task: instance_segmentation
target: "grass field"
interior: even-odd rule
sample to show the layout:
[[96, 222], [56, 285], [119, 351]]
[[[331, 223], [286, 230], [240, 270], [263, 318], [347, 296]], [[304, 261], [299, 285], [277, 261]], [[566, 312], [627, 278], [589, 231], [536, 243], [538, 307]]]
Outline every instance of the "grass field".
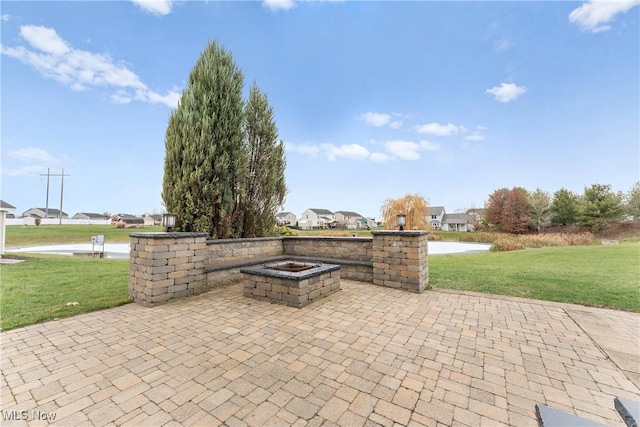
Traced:
[[580, 246], [545, 248], [507, 252], [461, 255], [438, 255], [429, 257], [430, 285], [436, 288], [464, 290], [602, 307], [607, 307], [640, 312], [640, 242], [630, 242], [617, 245]]
[[[50, 255], [30, 255], [25, 257], [27, 261], [15, 264], [3, 264], [1, 268], [2, 276], [2, 286], [0, 286], [0, 329], [6, 330], [57, 318], [116, 306], [128, 302], [128, 260], [96, 259], [89, 259]], [[78, 302], [76, 306], [65, 306], [70, 302]]]
[[[570, 303], [640, 312], [640, 241], [612, 245], [577, 246], [545, 248], [507, 252], [461, 255], [437, 255], [429, 257], [430, 283], [433, 288], [456, 289]], [[27, 261], [19, 264], [5, 264], [1, 266], [0, 307], [0, 328], [4, 330], [62, 317], [120, 305], [128, 301], [128, 260], [89, 259], [50, 255], [26, 255]], [[7, 246], [88, 242], [93, 234], [105, 234], [107, 242], [127, 242], [132, 231], [161, 231], [160, 227], [146, 227], [142, 229], [118, 229], [113, 226], [64, 226], [7, 227]], [[79, 302], [77, 306], [65, 306], [69, 302]], [[311, 232], [310, 235], [326, 235], [321, 232]], [[358, 235], [367, 235], [368, 231], [361, 231]]]
[[100, 234], [105, 235], [105, 242], [109, 243], [122, 242], [129, 242], [129, 234], [136, 232], [159, 232], [164, 230], [159, 226], [147, 226], [137, 229], [133, 228], [125, 229], [119, 229], [114, 225], [43, 225], [39, 226], [10, 226], [6, 227], [6, 248], [31, 245], [61, 244], [84, 243], [91, 243], [91, 236]]

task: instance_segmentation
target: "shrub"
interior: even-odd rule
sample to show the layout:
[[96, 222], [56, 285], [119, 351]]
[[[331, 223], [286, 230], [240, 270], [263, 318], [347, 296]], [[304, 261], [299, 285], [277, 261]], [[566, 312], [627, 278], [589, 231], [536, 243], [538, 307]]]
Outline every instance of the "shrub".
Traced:
[[490, 249], [490, 251], [495, 252], [506, 251], [521, 250], [526, 248], [523, 242], [518, 239], [514, 238], [500, 238], [496, 239]]
[[294, 230], [293, 230], [286, 226], [281, 226], [277, 227], [274, 227], [273, 231], [271, 234], [274, 236], [298, 236], [298, 233]]
[[41, 222], [41, 219], [40, 218], [36, 218], [35, 220], [35, 224], [36, 226], [40, 226]]

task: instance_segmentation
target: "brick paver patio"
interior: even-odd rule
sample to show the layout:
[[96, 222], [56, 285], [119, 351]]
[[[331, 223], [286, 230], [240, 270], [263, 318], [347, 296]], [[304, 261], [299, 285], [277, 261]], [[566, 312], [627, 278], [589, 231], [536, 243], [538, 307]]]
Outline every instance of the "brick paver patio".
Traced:
[[132, 304], [1, 333], [2, 357], [1, 410], [26, 411], [28, 421], [2, 421], [2, 425], [48, 425], [48, 421], [33, 419], [38, 414], [55, 413], [54, 425], [143, 425], [156, 426], [231, 425], [318, 425], [537, 426], [533, 405], [540, 403], [610, 425], [625, 425], [614, 409], [613, 399], [617, 396], [640, 400], [640, 389], [631, 381], [640, 377], [640, 314], [464, 293], [430, 291], [417, 295], [368, 284], [342, 280], [342, 291], [300, 310], [243, 298], [241, 284], [153, 308]]

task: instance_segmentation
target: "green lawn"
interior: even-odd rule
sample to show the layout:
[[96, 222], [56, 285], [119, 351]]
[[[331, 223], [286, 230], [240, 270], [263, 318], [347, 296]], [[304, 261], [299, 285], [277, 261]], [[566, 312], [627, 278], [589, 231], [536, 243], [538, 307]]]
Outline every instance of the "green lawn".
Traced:
[[460, 255], [437, 255], [429, 257], [430, 286], [436, 288], [464, 290], [586, 305], [600, 307], [607, 307], [631, 311], [640, 311], [640, 241], [615, 245], [556, 247], [507, 252]]
[[105, 243], [124, 242], [129, 242], [129, 234], [137, 232], [159, 232], [164, 230], [159, 226], [147, 226], [140, 228], [119, 229], [114, 225], [43, 225], [39, 226], [6, 226], [6, 247], [12, 247], [32, 245], [60, 244], [81, 243], [91, 243], [91, 236], [100, 234], [105, 235]]
[[[572, 303], [640, 312], [640, 241], [607, 246], [578, 246], [545, 248], [508, 252], [460, 255], [435, 255], [429, 257], [430, 283], [433, 288], [455, 289]], [[52, 319], [120, 305], [128, 302], [128, 260], [90, 259], [51, 255], [26, 255], [27, 261], [19, 264], [3, 264], [0, 268], [1, 277], [0, 296], [0, 329], [6, 330]], [[36, 244], [33, 239], [37, 237], [40, 243], [86, 242], [93, 234], [105, 234], [107, 241], [128, 241], [128, 234], [137, 230], [120, 230], [106, 226], [76, 226], [67, 237], [54, 236], [70, 226], [46, 226], [32, 229], [37, 233], [27, 242], [24, 231], [14, 235], [14, 244], [19, 237], [28, 244]], [[144, 231], [159, 231], [159, 228], [144, 227]], [[65, 306], [69, 302], [79, 302], [77, 306]], [[49, 227], [62, 229], [49, 231]]]
[[[16, 264], [5, 264], [1, 265], [0, 308], [0, 329], [5, 330], [62, 317], [120, 305], [129, 301], [128, 292], [128, 260], [100, 259], [89, 259], [50, 255], [27, 255], [27, 261]], [[70, 302], [79, 302], [76, 306], [65, 306]]]

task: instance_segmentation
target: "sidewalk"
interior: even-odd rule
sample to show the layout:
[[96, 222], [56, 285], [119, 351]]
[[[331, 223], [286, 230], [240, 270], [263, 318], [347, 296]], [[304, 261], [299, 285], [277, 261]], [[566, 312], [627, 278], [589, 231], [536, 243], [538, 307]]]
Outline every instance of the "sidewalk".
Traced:
[[447, 291], [430, 291], [417, 295], [343, 279], [341, 292], [301, 310], [243, 298], [241, 284], [153, 308], [132, 304], [0, 333], [2, 349], [2, 383], [0, 409], [26, 411], [28, 421], [2, 421], [2, 426], [49, 424], [33, 418], [39, 414], [55, 414], [54, 425], [148, 425], [153, 426], [206, 425], [338, 425], [537, 426], [533, 405], [540, 403], [612, 426], [625, 426], [613, 407], [616, 395], [639, 401], [640, 318], [639, 314], [520, 299]]

